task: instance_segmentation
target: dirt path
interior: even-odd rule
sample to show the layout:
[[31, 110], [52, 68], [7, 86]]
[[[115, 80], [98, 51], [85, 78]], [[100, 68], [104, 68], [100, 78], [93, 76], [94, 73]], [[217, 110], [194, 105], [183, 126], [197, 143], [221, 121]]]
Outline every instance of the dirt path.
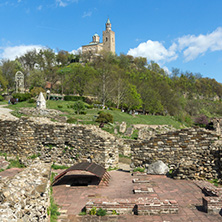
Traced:
[[18, 118], [12, 115], [11, 112], [14, 111], [8, 108], [6, 108], [4, 107], [8, 105], [0, 105], [0, 119], [4, 119], [2, 118], [7, 119], [14, 119], [14, 120], [18, 119]]

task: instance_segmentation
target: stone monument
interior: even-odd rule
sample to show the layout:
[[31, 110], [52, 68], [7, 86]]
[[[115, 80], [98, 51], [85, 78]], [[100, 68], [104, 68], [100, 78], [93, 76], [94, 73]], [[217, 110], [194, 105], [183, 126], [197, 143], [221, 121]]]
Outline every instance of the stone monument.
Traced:
[[122, 122], [120, 125], [119, 130], [120, 133], [125, 133], [127, 125], [126, 122]]
[[20, 93], [18, 92], [23, 93], [24, 93], [24, 75], [21, 71], [17, 71], [15, 75], [16, 92], [16, 93]]
[[37, 100], [37, 109], [43, 110], [41, 109], [46, 109], [46, 101], [44, 97], [42, 92], [41, 91]]

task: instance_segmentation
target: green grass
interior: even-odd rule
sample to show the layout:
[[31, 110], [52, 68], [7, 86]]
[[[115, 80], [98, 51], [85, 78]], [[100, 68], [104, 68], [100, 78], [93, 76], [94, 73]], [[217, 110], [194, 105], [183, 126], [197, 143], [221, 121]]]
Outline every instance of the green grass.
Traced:
[[109, 166], [110, 167], [106, 170], [109, 171], [118, 170], [118, 168], [116, 167], [113, 168]]
[[[128, 127], [134, 124], [160, 125], [171, 125], [176, 128], [180, 128], [181, 127], [181, 123], [175, 120], [175, 118], [170, 116], [163, 116], [143, 115], [139, 115], [133, 116], [129, 114], [121, 112], [122, 111], [116, 110], [105, 110], [103, 111], [112, 114], [114, 118], [114, 122], [120, 122], [118, 123], [126, 122]], [[74, 109], [66, 107], [69, 106], [73, 104], [75, 102], [69, 101], [55, 101], [49, 100], [51, 101], [47, 101], [47, 108], [59, 110], [66, 113], [64, 114], [69, 118], [74, 118], [78, 120], [77, 122], [79, 123], [86, 124], [98, 124], [99, 123], [95, 123], [96, 116], [98, 116], [98, 112], [102, 110], [98, 109], [86, 109], [87, 114], [85, 115], [80, 115], [74, 114]], [[36, 107], [36, 104], [34, 104], [26, 102], [19, 102], [18, 104], [14, 105], [8, 105], [8, 108], [13, 109], [13, 110], [18, 112], [19, 109], [23, 107]], [[105, 130], [112, 133], [113, 129], [112, 128], [106, 125], [104, 126]], [[61, 107], [63, 108], [57, 108], [59, 107], [57, 106]]]
[[55, 170], [60, 169], [68, 169], [70, 167], [65, 166], [52, 164], [51, 168]]
[[[59, 207], [58, 206], [54, 201], [54, 199], [52, 193], [53, 193], [52, 186], [50, 186], [50, 205], [48, 209], [47, 210], [47, 211], [50, 216], [50, 222], [56, 222], [58, 217], [61, 214], [58, 211]], [[51, 175], [50, 179], [51, 183], [51, 185], [53, 181], [56, 174], [52, 172]]]
[[7, 169], [14, 168], [25, 168], [25, 165], [21, 163], [20, 162], [18, 158], [15, 160], [9, 160], [10, 163], [8, 167], [7, 168]]
[[0, 156], [4, 156], [6, 161], [7, 161], [7, 153], [0, 152]]
[[214, 186], [218, 187], [219, 185], [218, 179], [213, 179], [211, 180], [207, 180], [211, 183], [215, 185]]
[[41, 154], [39, 153], [35, 154], [32, 155], [27, 157], [29, 159], [36, 159], [36, 158], [41, 156]]
[[144, 172], [146, 170], [143, 168], [138, 167], [134, 169], [133, 172]]
[[7, 105], [9, 103], [6, 101], [0, 101], [0, 105]]

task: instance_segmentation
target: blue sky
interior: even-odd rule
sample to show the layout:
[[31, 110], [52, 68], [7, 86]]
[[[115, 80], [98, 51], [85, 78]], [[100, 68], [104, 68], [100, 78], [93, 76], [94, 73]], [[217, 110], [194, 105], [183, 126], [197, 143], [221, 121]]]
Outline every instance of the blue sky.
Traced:
[[109, 16], [112, 24], [112, 29], [116, 34], [116, 51], [118, 55], [121, 53], [146, 57], [148, 61], [153, 60], [170, 72], [173, 66], [183, 71], [190, 71], [194, 73], [200, 73], [205, 77], [214, 78], [222, 84], [222, 0], [136, 0], [34, 0], [0, 0], [0, 59], [5, 58], [13, 59], [17, 56], [33, 48], [49, 47], [55, 50], [66, 50], [71, 52], [90, 42], [93, 34], [98, 33], [102, 38], [102, 32], [105, 28], [105, 22]]

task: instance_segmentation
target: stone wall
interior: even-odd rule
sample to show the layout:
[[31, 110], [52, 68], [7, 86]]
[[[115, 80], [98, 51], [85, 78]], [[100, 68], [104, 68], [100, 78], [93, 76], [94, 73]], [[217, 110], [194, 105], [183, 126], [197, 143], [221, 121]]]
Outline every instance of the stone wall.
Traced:
[[209, 179], [216, 178], [221, 178], [222, 172], [222, 166], [221, 162], [222, 158], [222, 146], [218, 140], [218, 135], [214, 132], [199, 128], [190, 128], [188, 129], [184, 129], [173, 132], [169, 132], [165, 134], [157, 135], [149, 140], [145, 141], [137, 142], [131, 145], [132, 149], [132, 165], [135, 167], [146, 167], [157, 160], [162, 160], [165, 164], [169, 165], [171, 169], [174, 169], [174, 177], [178, 178], [187, 179], [198, 179], [205, 178]]
[[49, 206], [49, 185], [50, 168], [51, 164], [47, 164], [40, 161], [37, 162], [25, 169], [21, 172], [17, 174], [14, 178], [10, 180], [6, 178], [0, 180], [0, 221], [10, 222], [25, 221], [40, 221], [45, 222], [49, 221], [47, 213], [47, 209]]
[[31, 118], [23, 117], [17, 120], [0, 120], [0, 152], [5, 152], [10, 154], [19, 156], [22, 159], [27, 159], [27, 157], [33, 157], [33, 155], [39, 154], [41, 159], [47, 162], [54, 162], [58, 164], [62, 164], [71, 165], [79, 161], [85, 160], [89, 159], [98, 164], [107, 168], [110, 167], [115, 167], [118, 163], [119, 154], [118, 151], [118, 143], [115, 137], [95, 126], [85, 125], [80, 125], [52, 122], [45, 118]]
[[114, 212], [121, 215], [127, 214], [144, 215], [151, 215], [172, 214], [177, 214], [178, 212], [178, 203], [174, 200], [162, 200], [162, 201], [157, 198], [153, 198], [139, 197], [141, 198], [129, 199], [115, 199], [111, 201], [100, 199], [93, 201], [91, 201], [87, 202], [85, 208], [87, 213], [89, 213], [92, 208], [96, 208], [97, 209], [101, 208], [107, 211], [107, 214], [110, 215]]

